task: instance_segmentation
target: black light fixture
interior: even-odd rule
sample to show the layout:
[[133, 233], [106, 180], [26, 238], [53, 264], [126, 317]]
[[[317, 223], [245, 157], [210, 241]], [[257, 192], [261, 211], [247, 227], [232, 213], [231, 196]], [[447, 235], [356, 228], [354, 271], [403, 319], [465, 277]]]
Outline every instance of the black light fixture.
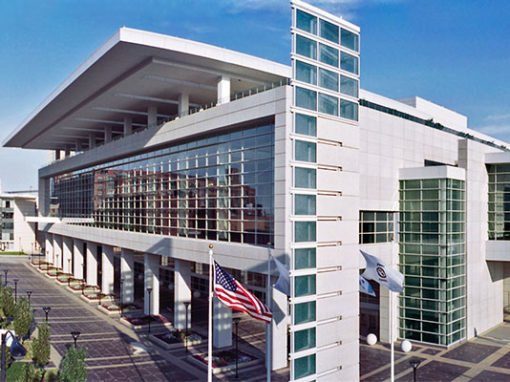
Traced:
[[31, 298], [32, 292], [33, 291], [30, 290], [26, 291], [26, 292], [28, 299], [29, 305], [31, 302]]
[[17, 285], [19, 281], [19, 279], [13, 279], [14, 285], [15, 298], [15, 302], [17, 302]]
[[417, 380], [417, 369], [421, 363], [421, 361], [416, 359], [412, 359], [409, 363], [413, 368], [413, 382], [416, 382]]
[[239, 357], [238, 348], [238, 326], [241, 319], [240, 317], [234, 317], [233, 320], [235, 327], [235, 339], [236, 337], [235, 346], [236, 351], [235, 366], [235, 378], [239, 378], [238, 373], [238, 361]]
[[121, 277], [120, 280], [120, 286], [119, 297], [120, 315], [122, 318], [123, 314], [123, 295], [124, 281], [125, 281], [123, 277]]
[[4, 286], [7, 286], [8, 278], [8, 274], [9, 270], [8, 269], [4, 269]]
[[152, 317], [151, 312], [151, 294], [153, 290], [153, 288], [151, 287], [149, 287], [146, 289], [148, 293], [148, 314], [149, 312], [148, 319], [148, 333], [151, 333], [151, 321]]
[[46, 306], [42, 307], [42, 308], [45, 314], [45, 320], [47, 324], [48, 322], [48, 317], [50, 310], [51, 312], [51, 307], [49, 306]]
[[77, 345], [77, 339], [79, 338], [80, 334], [80, 332], [78, 331], [73, 331], [70, 333], [74, 341], [74, 345], [75, 349]]
[[20, 360], [24, 358], [27, 352], [11, 331], [8, 330], [1, 334], [1, 361], [0, 359], [1, 367], [0, 378], [1, 382], [6, 382], [6, 371], [7, 367], [6, 362], [6, 354], [8, 338], [6, 337], [9, 335], [11, 339], [11, 344], [9, 349], [11, 357], [15, 360]]
[[188, 329], [188, 310], [191, 303], [190, 301], [187, 301], [183, 303], [185, 307], [185, 349], [187, 353], [188, 351], [188, 334], [189, 336]]

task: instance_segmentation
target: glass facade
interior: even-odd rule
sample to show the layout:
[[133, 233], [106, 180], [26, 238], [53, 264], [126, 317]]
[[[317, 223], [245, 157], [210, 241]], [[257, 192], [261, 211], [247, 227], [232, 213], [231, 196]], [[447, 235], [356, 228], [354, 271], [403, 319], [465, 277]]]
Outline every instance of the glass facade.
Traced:
[[8, 249], [12, 246], [14, 239], [14, 201], [11, 199], [5, 199], [3, 197], [0, 201], [0, 251]]
[[57, 208], [57, 214], [62, 217], [94, 218], [93, 226], [110, 229], [165, 235], [265, 245], [273, 243], [274, 227], [274, 126], [272, 124], [229, 132], [195, 140], [150, 152], [87, 168], [51, 178], [52, 202]]
[[420, 180], [404, 180], [400, 182], [400, 265], [405, 277], [404, 291], [400, 298], [400, 336], [407, 339], [441, 345], [450, 345], [466, 337], [466, 324], [465, 312], [466, 308], [465, 232], [464, 181], [453, 179], [424, 179]]
[[488, 218], [489, 228], [488, 236], [490, 240], [510, 240], [510, 164], [492, 164], [487, 166], [489, 180], [489, 193], [488, 197], [489, 201], [488, 208], [489, 214]]
[[382, 211], [360, 211], [360, 223], [359, 225], [360, 243], [363, 244], [390, 242], [394, 240], [394, 217], [395, 213]]

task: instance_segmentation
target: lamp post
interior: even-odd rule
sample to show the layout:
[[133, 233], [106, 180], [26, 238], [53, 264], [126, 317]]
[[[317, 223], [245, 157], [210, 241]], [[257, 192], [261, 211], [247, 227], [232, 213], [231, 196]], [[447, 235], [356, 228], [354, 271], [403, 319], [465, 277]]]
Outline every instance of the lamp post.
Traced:
[[0, 382], [6, 382], [6, 358], [7, 340], [8, 342], [7, 335], [11, 337], [10, 353], [12, 358], [15, 360], [20, 360], [24, 358], [26, 354], [26, 350], [17, 339], [10, 330], [3, 332], [1, 338], [1, 365]]
[[151, 287], [146, 288], [148, 295], [148, 314], [149, 312], [148, 320], [148, 333], [151, 333], [151, 317], [152, 319], [151, 310], [151, 295], [153, 288]]
[[26, 291], [26, 292], [28, 299], [29, 305], [31, 302], [31, 298], [32, 292], [33, 291], [30, 290]]
[[8, 278], [8, 274], [9, 270], [8, 269], [4, 269], [4, 286], [7, 286]]
[[77, 345], [77, 339], [79, 338], [80, 334], [80, 332], [78, 331], [73, 331], [70, 333], [74, 341], [74, 346], [76, 349]]
[[235, 378], [238, 378], [238, 357], [239, 359], [238, 350], [238, 326], [241, 319], [240, 317], [235, 317], [234, 316], [233, 321], [235, 325], [235, 335], [236, 339], [235, 344], [236, 353], [235, 364]]
[[81, 291], [82, 293], [80, 294], [84, 295], [84, 292], [86, 283], [84, 279], [82, 279], [81, 282]]
[[49, 306], [45, 306], [42, 308], [45, 314], [45, 320], [47, 324], [48, 322], [48, 317], [50, 310], [51, 312], [51, 307]]
[[185, 349], [187, 353], [188, 351], [188, 337], [189, 333], [188, 332], [188, 310], [191, 303], [190, 301], [186, 301], [185, 303], [184, 301], [185, 311]]
[[121, 318], [123, 315], [123, 295], [124, 281], [125, 281], [123, 277], [121, 277], [120, 280], [120, 286], [119, 297], [120, 313]]
[[13, 279], [14, 285], [15, 301], [16, 303], [17, 301], [17, 285], [19, 281], [19, 279]]
[[410, 364], [413, 368], [413, 382], [416, 382], [417, 380], [417, 369], [419, 366], [421, 362], [422, 361], [415, 359], [411, 359], [413, 360], [409, 361]]

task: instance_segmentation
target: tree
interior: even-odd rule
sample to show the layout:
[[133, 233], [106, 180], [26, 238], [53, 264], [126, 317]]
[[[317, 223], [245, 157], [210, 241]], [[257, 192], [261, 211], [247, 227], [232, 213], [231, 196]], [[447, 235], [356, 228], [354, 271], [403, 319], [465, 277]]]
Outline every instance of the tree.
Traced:
[[33, 320], [33, 315], [30, 304], [27, 298], [22, 297], [18, 301], [15, 308], [14, 317], [14, 329], [17, 335], [22, 338], [26, 337], [29, 333]]
[[59, 366], [58, 378], [60, 382], [85, 382], [87, 378], [87, 372], [85, 366], [85, 360], [86, 354], [85, 350], [71, 346], [67, 351]]
[[2, 287], [0, 290], [0, 301], [1, 307], [6, 317], [11, 317], [14, 315], [15, 311], [15, 303], [14, 298], [12, 294], [12, 289], [8, 287]]
[[49, 326], [46, 324], [42, 324], [38, 326], [38, 334], [37, 338], [33, 341], [32, 345], [32, 349], [33, 359], [37, 367], [42, 368], [49, 362], [50, 356], [50, 335]]

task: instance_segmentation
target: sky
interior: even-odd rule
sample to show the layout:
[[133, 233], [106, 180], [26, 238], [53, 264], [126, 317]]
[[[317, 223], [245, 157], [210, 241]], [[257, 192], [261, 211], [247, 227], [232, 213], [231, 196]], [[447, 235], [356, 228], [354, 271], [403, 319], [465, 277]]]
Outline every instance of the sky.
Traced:
[[[20, 0], [13, 1], [0, 0], [0, 143], [4, 140], [48, 95], [120, 27], [126, 26], [195, 40], [243, 52], [286, 64], [290, 62], [290, 8], [288, 0]], [[392, 98], [399, 99], [417, 95], [468, 116], [470, 127], [510, 142], [510, 1], [504, 0], [314, 0], [309, 2], [361, 26], [361, 88]], [[3, 191], [37, 189], [37, 170], [48, 162], [48, 153], [43, 151], [0, 148], [0, 177]]]

